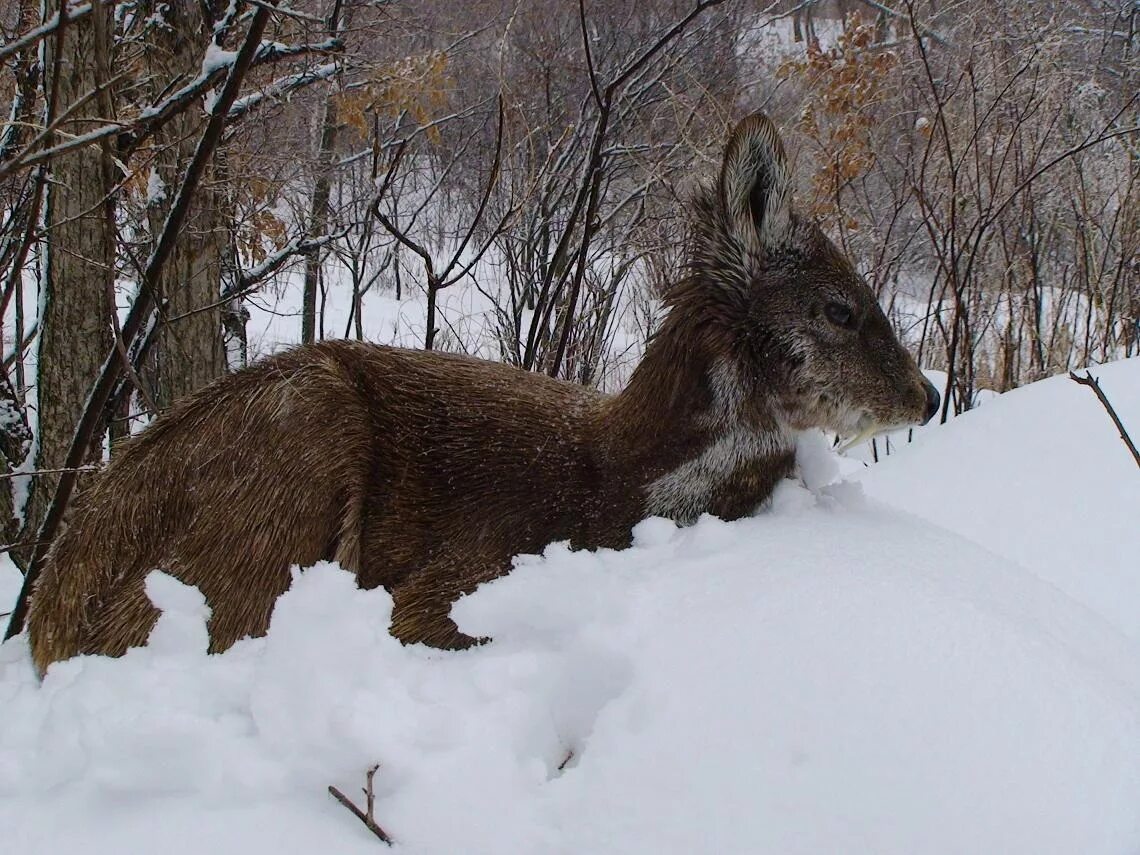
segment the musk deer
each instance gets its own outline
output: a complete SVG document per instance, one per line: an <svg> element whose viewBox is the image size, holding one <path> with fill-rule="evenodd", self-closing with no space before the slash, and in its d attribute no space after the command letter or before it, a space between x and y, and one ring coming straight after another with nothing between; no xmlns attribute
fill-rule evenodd
<svg viewBox="0 0 1140 855"><path fill-rule="evenodd" d="M82 653L118 654L145 642L158 614L143 591L145 574L157 567L200 589L211 606L211 650L222 651L244 636L265 634L275 600L290 583L290 567L334 558L366 588L385 586L394 599L391 633L403 640L457 649L473 642L449 619L450 604L461 595L510 570L512 556L563 539L580 548L626 546L634 523L651 514L688 522L706 512L731 520L751 512L794 467L794 431L819 427L842 434L865 434L931 419L939 396L898 341L869 288L817 226L793 211L785 153L773 124L759 113L742 121L729 138L718 180L699 192L693 202L691 264L667 296L669 311L625 389L614 397L498 363L340 340L299 347L221 379L180 403L127 443L76 502L67 528L52 545L31 604L29 630L36 667Z"/></svg>

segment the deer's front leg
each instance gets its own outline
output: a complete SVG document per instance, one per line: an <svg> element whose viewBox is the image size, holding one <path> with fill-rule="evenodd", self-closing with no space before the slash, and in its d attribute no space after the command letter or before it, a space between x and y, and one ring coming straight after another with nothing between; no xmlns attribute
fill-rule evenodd
<svg viewBox="0 0 1140 855"><path fill-rule="evenodd" d="M475 566L473 562L463 562L456 560L437 560L392 588L393 608L391 634L405 644L422 643L443 649L458 650L488 642L489 638L477 638L461 632L450 616L451 605L461 596L471 592L482 582L502 575L502 571L495 572L487 565ZM472 572L484 569L488 572Z"/></svg>

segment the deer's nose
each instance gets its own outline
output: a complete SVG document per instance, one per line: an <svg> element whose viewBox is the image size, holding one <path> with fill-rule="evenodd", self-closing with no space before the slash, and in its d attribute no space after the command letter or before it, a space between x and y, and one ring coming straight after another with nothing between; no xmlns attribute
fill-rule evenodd
<svg viewBox="0 0 1140 855"><path fill-rule="evenodd" d="M926 406L923 424L927 424L938 412L940 407L941 401L940 395L938 391L929 380L924 380L924 384L926 396Z"/></svg>

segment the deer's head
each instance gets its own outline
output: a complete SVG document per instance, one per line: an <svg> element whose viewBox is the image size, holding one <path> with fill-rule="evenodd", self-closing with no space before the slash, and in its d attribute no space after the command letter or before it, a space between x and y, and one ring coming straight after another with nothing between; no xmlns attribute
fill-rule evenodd
<svg viewBox="0 0 1140 855"><path fill-rule="evenodd" d="M744 387L737 392L743 399L765 400L775 415L794 429L821 428L845 435L866 435L892 428L929 421L938 410L939 397L893 332L872 291L851 264L814 222L798 214L792 207L789 169L783 147L774 125L760 113L742 120L729 138L719 179L697 202L693 252L693 275L683 291L701 302L705 323L717 329L704 338L722 343L722 352L711 356Z"/></svg>

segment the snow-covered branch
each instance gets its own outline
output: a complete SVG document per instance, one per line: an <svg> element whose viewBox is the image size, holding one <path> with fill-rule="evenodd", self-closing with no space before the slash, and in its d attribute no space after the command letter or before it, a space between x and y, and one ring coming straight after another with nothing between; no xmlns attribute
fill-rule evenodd
<svg viewBox="0 0 1140 855"><path fill-rule="evenodd" d="M29 46L55 31L60 26L60 12L57 11L39 26L32 29L17 37L0 47L0 61ZM64 17L65 23L75 21L84 17L92 12L92 3L71 7Z"/></svg>
<svg viewBox="0 0 1140 855"><path fill-rule="evenodd" d="M238 100L228 113L228 120L233 121L242 118L268 101L287 97L293 92L315 82L331 78L337 72L338 64L334 62L320 65L313 68L278 78L267 85L259 92L252 93Z"/></svg>
<svg viewBox="0 0 1140 855"><path fill-rule="evenodd" d="M275 272L294 257L316 251L345 236L351 227L350 226L338 231L313 238L301 236L296 237L279 250L258 264L241 272L237 277L231 292L224 295L227 300L245 292Z"/></svg>
<svg viewBox="0 0 1140 855"><path fill-rule="evenodd" d="M117 137L120 156L124 158L175 116L181 113L221 82L232 67L236 53L219 50L212 42L204 58L202 72L194 79L160 101L143 109L133 120L106 123L81 135L73 136L57 145L37 150L34 143L0 166L0 178L20 169L45 162L73 150L97 143L109 137ZM315 43L287 45L276 42L262 42L253 61L253 67L311 54L325 54L343 50L342 40L329 38ZM96 93L90 93L77 101L86 101ZM303 85L295 80L293 89ZM303 73L290 76L300 79Z"/></svg>
<svg viewBox="0 0 1140 855"><path fill-rule="evenodd" d="M204 57L201 73L191 81L158 103L143 110L136 121L137 126L119 136L120 150L130 150L151 135L172 116L182 111L189 104L215 86L231 67L236 56L235 52L222 51L211 43ZM262 42L253 61L254 67L311 54L327 54L343 50L344 42L336 38L329 38L319 42L296 45L287 45L276 42Z"/></svg>

